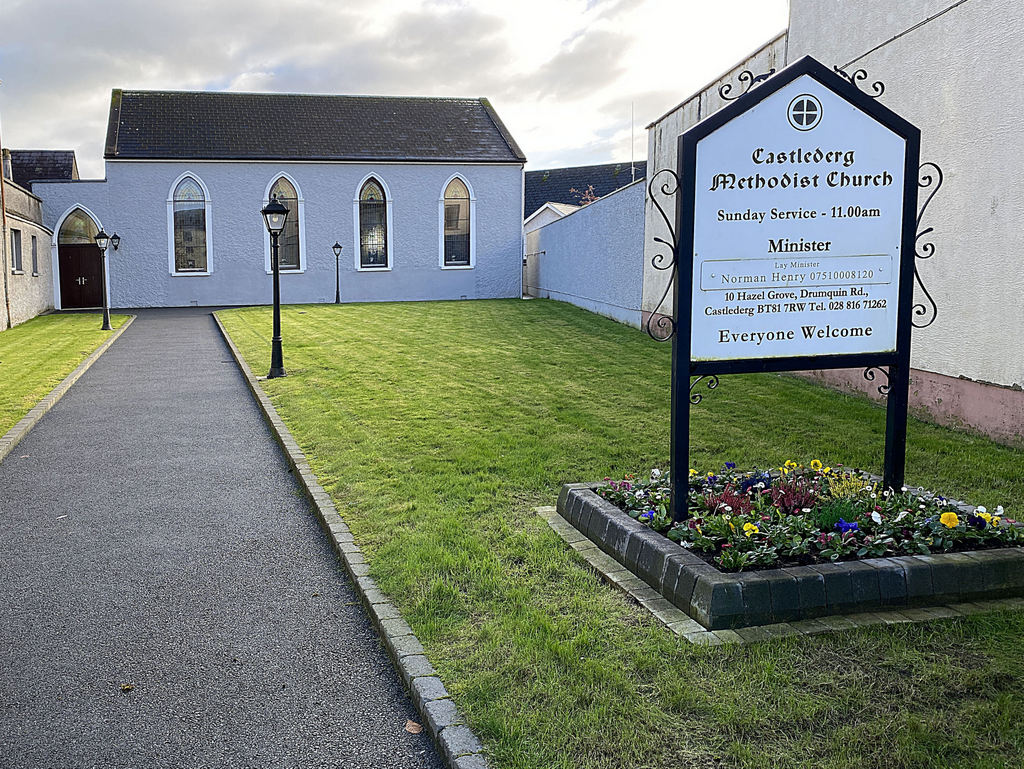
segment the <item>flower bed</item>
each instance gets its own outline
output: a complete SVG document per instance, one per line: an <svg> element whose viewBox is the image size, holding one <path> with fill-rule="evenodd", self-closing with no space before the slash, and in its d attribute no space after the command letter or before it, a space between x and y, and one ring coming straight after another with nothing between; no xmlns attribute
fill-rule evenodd
<svg viewBox="0 0 1024 769"><path fill-rule="evenodd" d="M992 512L981 506L968 513L955 502L931 493L908 489L890 490L856 470L827 467L815 459L806 467L789 460L777 470L739 472L731 462L720 471L700 474L691 469L688 485L688 519L673 525L668 512L670 491L667 477L655 469L644 481L630 475L620 482L609 479L594 491L636 520L700 556L725 572L902 555L922 555L1024 545L1024 527L1006 516L1001 506Z"/></svg>

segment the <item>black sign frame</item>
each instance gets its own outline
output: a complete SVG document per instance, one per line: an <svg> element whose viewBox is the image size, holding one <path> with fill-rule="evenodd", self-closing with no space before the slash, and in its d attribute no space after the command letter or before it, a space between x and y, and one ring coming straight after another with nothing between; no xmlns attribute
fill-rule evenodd
<svg viewBox="0 0 1024 769"><path fill-rule="evenodd" d="M888 368L888 388L883 480L886 487L899 489L904 483L908 407L920 145L920 129L811 57L805 56L680 135L677 141L677 172L680 190L676 197L673 308L670 481L672 485L671 512L674 522L684 519L688 513L687 495L690 437L691 376L710 377L715 385L719 374L729 374L851 368ZM804 74L810 77L906 141L905 146L896 339L894 352L692 361L691 338L694 221L696 198L696 158L698 142Z"/></svg>

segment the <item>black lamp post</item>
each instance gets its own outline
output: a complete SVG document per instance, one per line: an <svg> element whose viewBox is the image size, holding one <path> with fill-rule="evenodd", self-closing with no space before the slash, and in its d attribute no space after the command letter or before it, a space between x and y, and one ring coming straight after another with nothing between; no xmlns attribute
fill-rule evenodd
<svg viewBox="0 0 1024 769"><path fill-rule="evenodd" d="M101 330L112 330L110 319L107 293L106 276L106 251L110 238L101 228L94 237L95 242L101 252L101 287L103 303L103 316Z"/></svg>
<svg viewBox="0 0 1024 769"><path fill-rule="evenodd" d="M288 214L288 209L274 196L261 212L265 220L266 226L271 238L271 252L273 276L273 329L271 366L267 378L275 378L287 376L283 365L283 357L281 339L280 314L279 252L278 238L284 227Z"/></svg>
<svg viewBox="0 0 1024 769"><path fill-rule="evenodd" d="M332 248L336 258L336 291L335 304L340 304L340 268L339 266L340 254L343 248L340 243L336 241Z"/></svg>

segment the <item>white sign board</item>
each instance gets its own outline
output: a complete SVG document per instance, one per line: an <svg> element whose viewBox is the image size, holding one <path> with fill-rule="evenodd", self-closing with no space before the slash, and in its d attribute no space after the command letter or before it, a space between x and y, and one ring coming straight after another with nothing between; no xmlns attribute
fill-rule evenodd
<svg viewBox="0 0 1024 769"><path fill-rule="evenodd" d="M807 75L802 75L699 141L696 148L691 335L691 359L697 361L892 352L896 347L897 311L901 250L906 140Z"/></svg>

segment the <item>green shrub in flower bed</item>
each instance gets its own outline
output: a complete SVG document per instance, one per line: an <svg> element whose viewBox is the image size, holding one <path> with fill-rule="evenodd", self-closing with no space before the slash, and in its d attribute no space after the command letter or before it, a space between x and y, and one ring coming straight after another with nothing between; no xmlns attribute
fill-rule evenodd
<svg viewBox="0 0 1024 769"><path fill-rule="evenodd" d="M981 506L966 512L960 505L939 495L907 489L885 489L856 470L826 467L816 459L807 468L790 460L776 470L737 471L732 462L719 471L700 474L691 469L688 484L688 518L673 525L668 510L670 491L667 476L654 469L646 480L630 476L618 482L608 478L596 492L637 520L698 554L724 571L732 571L896 555L914 555L1023 545L1024 526L1005 516L1001 505L992 512Z"/></svg>

